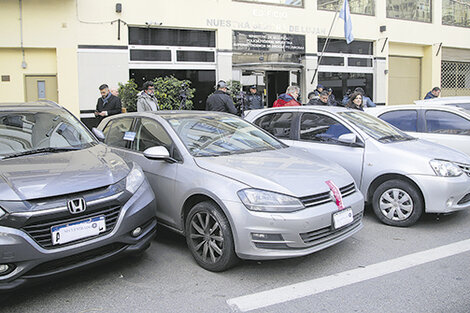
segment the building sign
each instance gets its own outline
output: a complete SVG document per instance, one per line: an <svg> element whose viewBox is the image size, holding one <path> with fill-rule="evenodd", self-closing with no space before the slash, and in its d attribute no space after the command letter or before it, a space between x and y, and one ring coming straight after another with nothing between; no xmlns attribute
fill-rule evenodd
<svg viewBox="0 0 470 313"><path fill-rule="evenodd" d="M254 32L244 31L233 31L233 51L254 52L259 52L282 53L286 52L299 53L305 53L305 35L299 35L275 33Z"/></svg>

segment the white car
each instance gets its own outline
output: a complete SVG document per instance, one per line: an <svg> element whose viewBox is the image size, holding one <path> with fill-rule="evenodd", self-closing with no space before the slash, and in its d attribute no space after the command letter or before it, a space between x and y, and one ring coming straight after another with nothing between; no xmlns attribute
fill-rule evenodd
<svg viewBox="0 0 470 313"><path fill-rule="evenodd" d="M455 106L470 110L470 96L458 96L454 97L441 97L430 99L422 100L418 100L414 101L415 104L420 105L429 105L431 104L436 105L434 104L444 105Z"/></svg>
<svg viewBox="0 0 470 313"><path fill-rule="evenodd" d="M416 222L423 213L448 213L456 211L470 209L470 156L438 144L412 137L383 121L361 111L332 106L296 106L247 111L245 118L277 137L290 146L302 149L337 163L349 171L368 203L372 204L374 212L383 223L396 226L409 226Z"/></svg>
<svg viewBox="0 0 470 313"><path fill-rule="evenodd" d="M391 124L412 136L441 144L460 151L470 155L470 111L464 109L453 105L437 105L432 102L425 102L433 100L425 100L424 104L416 105L402 105L384 106L366 109L367 113L377 117Z"/></svg>

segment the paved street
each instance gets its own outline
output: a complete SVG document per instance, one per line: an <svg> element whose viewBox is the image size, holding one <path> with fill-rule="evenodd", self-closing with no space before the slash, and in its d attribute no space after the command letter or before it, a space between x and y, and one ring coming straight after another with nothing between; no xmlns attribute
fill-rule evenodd
<svg viewBox="0 0 470 313"><path fill-rule="evenodd" d="M435 215L427 215L411 228L395 228L380 224L373 215L371 209L367 209L362 231L340 244L306 257L268 262L244 261L231 270L223 273L210 273L197 266L187 249L184 238L162 229L148 251L139 259L127 258L109 265L102 266L47 283L18 291L2 302L0 312L229 312L241 310L239 297L269 291L258 299L271 301L280 296L274 289L304 282L313 284L323 277L341 282L342 277L358 278L357 282L317 293L313 289L305 291L308 296L259 308L253 312L463 312L470 312L470 254L468 241L470 237L470 212L462 212L437 219ZM408 262L416 261L422 264L395 271L392 267L396 265L399 257ZM361 279L363 272L377 275L371 279ZM453 243L460 243L465 248L452 250ZM423 251L422 257L408 255ZM374 273L376 268L383 270L386 274ZM434 260L429 262L427 257L434 254ZM338 274L352 270L350 275ZM384 265L376 264L391 260ZM448 252L453 255L443 257ZM253 304L247 301L248 308ZM294 289L294 293L303 291ZM389 263L391 268L387 273Z"/></svg>

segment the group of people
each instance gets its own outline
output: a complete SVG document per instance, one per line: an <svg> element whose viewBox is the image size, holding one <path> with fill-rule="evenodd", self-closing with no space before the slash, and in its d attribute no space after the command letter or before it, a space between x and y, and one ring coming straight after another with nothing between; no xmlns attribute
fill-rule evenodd
<svg viewBox="0 0 470 313"><path fill-rule="evenodd" d="M94 113L97 118L101 120L105 117L112 115L117 114L122 112L122 104L120 98L118 97L117 90L110 89L107 84L102 84L99 88L101 96L97 99L96 109ZM154 93L155 89L153 81L148 81L143 84L143 90L138 93L136 107L137 105L137 112L151 111L155 111L159 109L157 98L156 98Z"/></svg>
<svg viewBox="0 0 470 313"><path fill-rule="evenodd" d="M360 87L355 88L353 93L349 88L341 101L337 101L333 93L332 92L332 88L325 89L320 83L316 89L308 94L308 103L305 105L319 105L342 106L360 110L363 110L364 107L375 107L376 105L365 93L364 89Z"/></svg>
<svg viewBox="0 0 470 313"><path fill-rule="evenodd" d="M371 99L365 95L364 90L360 87L356 88L354 92L348 91L341 102L336 100L331 88L325 89L322 85L318 85L316 89L308 94L308 105L319 105L344 106L360 110L362 110L364 106L371 107L375 106ZM217 82L217 90L206 99L206 111L215 111L228 112L234 114L240 113L228 92L228 84L224 81ZM104 84L99 87L101 96L97 102L95 116L99 119L122 112L122 106L120 98L110 90L108 85ZM154 93L155 89L153 81L148 81L143 84L143 89L137 96L137 112L152 111L156 111L159 109L158 102ZM299 86L289 86L285 93L281 94L273 104L273 107L292 106L298 106L303 105L299 102L300 90ZM260 109L264 107L263 102L263 97L258 93L256 85L251 85L249 94L243 95L243 109L247 110Z"/></svg>
<svg viewBox="0 0 470 313"><path fill-rule="evenodd" d="M364 91L361 87L357 87L352 93L350 89L340 102L336 100L331 88L325 89L323 85L318 85L316 89L308 94L308 102L304 105L320 105L343 106L355 109L362 110L364 106L369 107L376 107L375 103L370 98L366 96ZM291 86L287 88L286 93L280 95L273 105L273 107L292 106L298 106L303 105L297 100L299 99L300 91L299 87L295 86Z"/></svg>

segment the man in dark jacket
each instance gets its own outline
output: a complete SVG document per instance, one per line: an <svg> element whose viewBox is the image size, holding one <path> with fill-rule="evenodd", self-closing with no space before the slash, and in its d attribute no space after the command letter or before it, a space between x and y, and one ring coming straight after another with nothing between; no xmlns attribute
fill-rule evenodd
<svg viewBox="0 0 470 313"><path fill-rule="evenodd" d="M118 114L122 112L122 106L120 98L113 95L109 90L108 85L102 84L99 88L101 96L97 101L96 110L94 113L96 117L100 120L107 116Z"/></svg>
<svg viewBox="0 0 470 313"><path fill-rule="evenodd" d="M440 95L441 89L438 87L434 87L432 90L427 93L424 99L431 99L436 98Z"/></svg>
<svg viewBox="0 0 470 313"><path fill-rule="evenodd" d="M227 88L228 90L227 84L223 81L219 81L217 85L217 90L213 94L209 96L206 102L206 111L213 111L226 112L236 114L237 110L231 98L227 93Z"/></svg>
<svg viewBox="0 0 470 313"><path fill-rule="evenodd" d="M247 96L246 98L247 100L247 108L248 110L259 109L263 108L262 97L262 96L257 93L257 89L256 85L252 85L250 88L250 92Z"/></svg>

